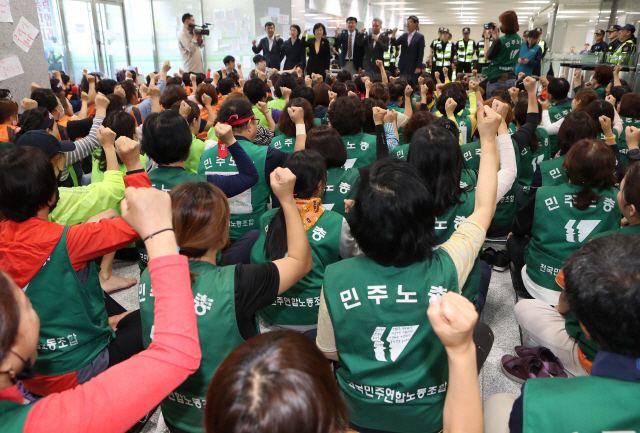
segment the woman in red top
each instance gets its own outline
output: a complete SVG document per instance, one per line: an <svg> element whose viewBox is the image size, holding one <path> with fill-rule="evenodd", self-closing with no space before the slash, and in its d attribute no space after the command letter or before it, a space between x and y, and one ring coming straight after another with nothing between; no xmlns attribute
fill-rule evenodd
<svg viewBox="0 0 640 433"><path fill-rule="evenodd" d="M27 376L37 354L37 344L40 327L38 317L27 297L6 273L0 272L0 423L3 432L124 432L154 407L169 393L197 369L201 358L187 259L178 255L175 237L172 230L171 204L169 195L151 188L127 188L122 206L123 218L144 239L150 261L148 265L154 287L155 307L154 340L148 349L100 374L92 380L71 390L51 395L29 405L22 405L22 397L16 381Z"/></svg>

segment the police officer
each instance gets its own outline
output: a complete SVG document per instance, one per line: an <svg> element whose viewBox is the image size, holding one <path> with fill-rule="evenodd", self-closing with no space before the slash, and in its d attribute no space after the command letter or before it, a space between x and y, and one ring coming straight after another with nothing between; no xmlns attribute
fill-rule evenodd
<svg viewBox="0 0 640 433"><path fill-rule="evenodd" d="M389 44L388 49L384 52L383 59L383 64L385 69L391 72L392 76L396 76L396 67L397 47L393 46L394 45ZM387 30L385 33L389 38L392 33L392 30Z"/></svg>
<svg viewBox="0 0 640 433"><path fill-rule="evenodd" d="M452 64L456 51L456 45L450 41L450 33L448 28L442 28L440 40L436 42L433 51L434 60L433 61L432 75L435 81L435 71L439 72L443 83L445 80L443 70L444 66L448 68L448 77L451 81L453 70Z"/></svg>
<svg viewBox="0 0 640 433"><path fill-rule="evenodd" d="M470 28L465 26L462 30L463 38L458 41L456 49L457 55L456 72L459 73L463 72L466 73L471 73L472 69L472 65L473 57L475 49L475 42L469 38L470 32Z"/></svg>
<svg viewBox="0 0 640 433"><path fill-rule="evenodd" d="M488 51L489 47L485 47L485 36L486 28L483 32L482 36L479 41L475 45L475 49L477 58L477 62L476 69L479 74L481 74L484 67L488 66L489 63L486 58L486 51ZM493 35L491 35L491 40L493 40Z"/></svg>
<svg viewBox="0 0 640 433"><path fill-rule="evenodd" d="M617 63L626 64L632 54L636 52L636 47L634 40L635 27L631 24L627 24L620 28L618 34L618 40L619 42L615 50L610 57L610 63Z"/></svg>
<svg viewBox="0 0 640 433"><path fill-rule="evenodd" d="M620 26L618 25L611 25L607 31L607 36L609 41L606 53L609 58L611 54L615 52L620 44L620 42L618 38L619 34Z"/></svg>
<svg viewBox="0 0 640 433"><path fill-rule="evenodd" d="M604 39L605 31L602 29L598 29L594 34L595 43L591 46L590 52L593 53L597 53L606 52L607 50L608 44L602 39Z"/></svg>
<svg viewBox="0 0 640 433"><path fill-rule="evenodd" d="M541 48L543 57L546 54L548 46L546 45L546 41L541 38L538 42L539 47ZM535 29L541 37L543 34L543 32L541 27L537 27L539 28L535 28Z"/></svg>

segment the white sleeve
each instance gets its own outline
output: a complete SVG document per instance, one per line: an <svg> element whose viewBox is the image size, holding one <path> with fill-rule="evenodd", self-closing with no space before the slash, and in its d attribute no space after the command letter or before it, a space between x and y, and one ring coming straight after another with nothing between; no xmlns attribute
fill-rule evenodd
<svg viewBox="0 0 640 433"><path fill-rule="evenodd" d="M497 140L500 162L500 169L497 174L498 180L497 197L497 201L503 198L506 193L510 190L517 176L517 168L515 152L511 138L509 134L499 135Z"/></svg>
<svg viewBox="0 0 640 433"><path fill-rule="evenodd" d="M614 109L613 129L617 130L618 134L618 136L620 136L624 130L623 124L621 119L617 111Z"/></svg>
<svg viewBox="0 0 640 433"><path fill-rule="evenodd" d="M563 118L556 122L552 123L550 117L548 110L543 110L542 114L542 118L543 124L549 135L557 135L560 128L565 118Z"/></svg>
<svg viewBox="0 0 640 433"><path fill-rule="evenodd" d="M350 227L345 218L343 218L342 223L340 243L340 247L339 256L343 259L351 258L352 257L362 255L362 252L359 247L357 243L351 234Z"/></svg>

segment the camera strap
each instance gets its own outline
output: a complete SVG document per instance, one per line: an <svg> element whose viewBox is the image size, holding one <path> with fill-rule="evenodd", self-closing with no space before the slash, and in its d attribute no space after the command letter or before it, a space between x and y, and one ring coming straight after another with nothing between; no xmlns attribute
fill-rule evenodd
<svg viewBox="0 0 640 433"><path fill-rule="evenodd" d="M230 116L227 121L223 123L227 125L234 126L240 125L249 121L254 118L255 118L255 114L251 111L239 118L237 114ZM228 150L226 145L219 139L218 142L218 158L226 158L228 155Z"/></svg>

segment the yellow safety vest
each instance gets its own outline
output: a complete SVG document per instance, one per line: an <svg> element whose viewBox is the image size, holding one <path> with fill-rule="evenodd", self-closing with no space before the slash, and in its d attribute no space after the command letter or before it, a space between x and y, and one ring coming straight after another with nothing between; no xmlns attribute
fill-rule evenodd
<svg viewBox="0 0 640 433"><path fill-rule="evenodd" d="M628 39L620 44L617 48L609 58L609 63L616 64L625 63L626 60L630 59L631 55L635 52L635 46L632 40ZM623 53L623 49L628 46L630 47L628 51L624 52Z"/></svg>
<svg viewBox="0 0 640 433"><path fill-rule="evenodd" d="M467 63L471 63L473 59L474 49L475 44L473 40L469 39L469 40L465 49L465 43L463 39L460 39L457 43L457 56L459 62Z"/></svg>
<svg viewBox="0 0 640 433"><path fill-rule="evenodd" d="M449 67L451 64L453 54L452 49L453 44L449 40L444 47L441 41L436 43L435 49L436 67Z"/></svg>
<svg viewBox="0 0 640 433"><path fill-rule="evenodd" d="M478 63L488 63L485 57L485 43L484 39L483 39L478 42L478 51L477 55L478 59Z"/></svg>

